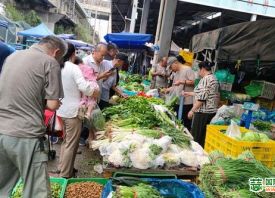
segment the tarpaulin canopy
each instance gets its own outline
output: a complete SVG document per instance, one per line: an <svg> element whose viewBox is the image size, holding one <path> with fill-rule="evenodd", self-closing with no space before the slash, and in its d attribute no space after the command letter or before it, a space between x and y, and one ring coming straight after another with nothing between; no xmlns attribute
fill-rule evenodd
<svg viewBox="0 0 275 198"><path fill-rule="evenodd" d="M66 39L66 41L72 44L77 48L84 47L92 47L90 48L94 47L92 45L87 43L80 40Z"/></svg>
<svg viewBox="0 0 275 198"><path fill-rule="evenodd" d="M73 34L60 34L56 36L60 37L58 38L69 39L76 39L76 36Z"/></svg>
<svg viewBox="0 0 275 198"><path fill-rule="evenodd" d="M112 42L116 44L119 48L126 49L141 49L146 48L145 43L148 42L152 41L153 37L154 36L150 34L146 34L130 33L123 32L121 33L113 33L105 35L104 38L107 42Z"/></svg>
<svg viewBox="0 0 275 198"><path fill-rule="evenodd" d="M54 33L50 30L48 28L45 24L41 23L41 24L37 26L30 29L29 29L22 31L21 31L16 34L23 36L30 37L34 37L39 38L44 37L49 35L53 35Z"/></svg>
<svg viewBox="0 0 275 198"><path fill-rule="evenodd" d="M206 49L217 50L217 61L234 61L238 60L245 61L251 61L255 60L266 61L275 61L275 20L260 20L262 21L247 22L229 26L212 31L196 35L192 38L191 45L191 51L195 53L201 52Z"/></svg>

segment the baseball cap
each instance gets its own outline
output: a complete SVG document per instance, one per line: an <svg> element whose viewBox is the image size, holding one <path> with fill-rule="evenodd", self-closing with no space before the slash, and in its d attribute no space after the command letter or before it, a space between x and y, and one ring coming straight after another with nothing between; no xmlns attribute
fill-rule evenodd
<svg viewBox="0 0 275 198"><path fill-rule="evenodd" d="M178 61L176 57L169 57L167 63L167 69L170 69L171 65L175 62Z"/></svg>
<svg viewBox="0 0 275 198"><path fill-rule="evenodd" d="M126 53L119 52L116 56L116 60L117 59L124 61L124 63L128 64L128 57Z"/></svg>

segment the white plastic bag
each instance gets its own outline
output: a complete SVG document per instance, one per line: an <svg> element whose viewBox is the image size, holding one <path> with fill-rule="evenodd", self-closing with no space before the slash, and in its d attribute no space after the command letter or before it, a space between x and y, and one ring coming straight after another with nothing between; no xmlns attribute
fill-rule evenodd
<svg viewBox="0 0 275 198"><path fill-rule="evenodd" d="M181 161L179 154L171 153L165 153L163 154L162 155L162 156L165 162L165 165L169 168L175 167L180 165Z"/></svg>
<svg viewBox="0 0 275 198"><path fill-rule="evenodd" d="M195 153L193 151L185 149L186 150L184 150L179 154L180 158L182 164L184 164L188 166L194 167L198 167L199 165L199 163Z"/></svg>
<svg viewBox="0 0 275 198"><path fill-rule="evenodd" d="M158 89L153 89L149 90L146 94L146 95L154 97L159 97L159 94Z"/></svg>
<svg viewBox="0 0 275 198"><path fill-rule="evenodd" d="M136 149L132 154L131 152L130 157L133 167L140 169L147 169L149 168L153 165L153 161L150 156L150 151L147 145L142 148Z"/></svg>
<svg viewBox="0 0 275 198"><path fill-rule="evenodd" d="M92 109L91 117L90 122L91 120L91 125L98 131L104 130L105 124L105 119L102 112L98 106L97 104L93 110Z"/></svg>
<svg viewBox="0 0 275 198"><path fill-rule="evenodd" d="M231 119L231 123L229 127L227 128L226 135L233 138L241 137L241 134L240 129L236 122L232 120Z"/></svg>

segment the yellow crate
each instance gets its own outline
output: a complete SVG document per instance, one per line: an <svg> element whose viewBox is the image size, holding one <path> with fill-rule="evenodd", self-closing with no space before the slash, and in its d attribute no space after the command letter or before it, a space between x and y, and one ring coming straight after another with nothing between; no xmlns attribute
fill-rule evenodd
<svg viewBox="0 0 275 198"><path fill-rule="evenodd" d="M258 142L251 142L239 141L232 138L220 132L221 130L225 130L226 131L228 126L224 126L208 125L207 128L205 144L205 150L206 152L210 152L216 150L223 152L225 155L229 155L233 157L236 157L244 151L246 150L250 150L255 155L256 159L260 161L268 167L273 168L271 167L275 167L275 141L265 142L266 143ZM240 128L241 132L246 132L250 130L248 130L244 128Z"/></svg>

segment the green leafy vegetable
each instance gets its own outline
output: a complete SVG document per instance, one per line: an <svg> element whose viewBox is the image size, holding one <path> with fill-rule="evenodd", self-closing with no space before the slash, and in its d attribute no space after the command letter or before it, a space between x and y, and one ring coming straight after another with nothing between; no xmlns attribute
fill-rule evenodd
<svg viewBox="0 0 275 198"><path fill-rule="evenodd" d="M162 197L158 191L153 187L150 185L149 185L141 183L139 184L131 187L123 186L118 186L113 197L116 198L149 198L147 197L154 198L162 198Z"/></svg>

